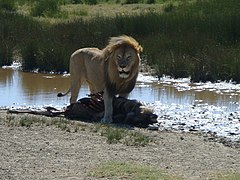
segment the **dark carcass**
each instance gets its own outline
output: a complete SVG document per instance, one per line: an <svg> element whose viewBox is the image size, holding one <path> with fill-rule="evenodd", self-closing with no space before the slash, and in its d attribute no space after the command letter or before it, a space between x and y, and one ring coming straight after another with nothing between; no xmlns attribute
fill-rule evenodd
<svg viewBox="0 0 240 180"><path fill-rule="evenodd" d="M96 94L92 94L87 97L83 98L79 100L75 103L70 105L65 109L61 110L58 110L52 107L46 107L45 110L9 110L8 113L26 113L38 115L42 115L51 117L58 116L64 116L70 119L80 120L92 122L100 122L103 117L104 113L104 106L103 93L98 93ZM113 100L113 123L127 124L138 127L143 127L143 128L147 127L151 124L157 123L157 115L153 113L153 111L145 106L141 103L135 100L131 100L121 97L115 97Z"/></svg>
<svg viewBox="0 0 240 180"><path fill-rule="evenodd" d="M140 102L135 100L131 100L121 97L115 97L113 101L113 123L119 123L133 125L139 127L148 127L149 124L153 124L157 122L157 115L153 113L153 111L145 106L141 103ZM99 93L95 94L89 95L89 97L80 99L79 101L67 107L67 108L64 114L67 118L76 119L76 118L90 120L96 122L100 122L102 117L103 117L104 111L104 103L102 93Z"/></svg>

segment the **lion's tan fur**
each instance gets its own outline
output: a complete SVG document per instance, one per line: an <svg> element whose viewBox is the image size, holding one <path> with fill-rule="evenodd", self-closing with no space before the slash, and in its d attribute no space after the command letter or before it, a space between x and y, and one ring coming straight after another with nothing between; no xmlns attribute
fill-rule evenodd
<svg viewBox="0 0 240 180"><path fill-rule="evenodd" d="M104 117L103 122L111 122L112 108L112 100L113 96L119 94L123 96L127 97L130 92L133 88L135 84L138 73L140 59L139 54L142 50L142 48L136 40L131 37L123 35L125 36L114 37L110 38L109 43L106 47L102 50L95 48L85 48L77 50L72 55L70 59L70 72L71 86L68 92L63 95L65 95L69 92L71 92L71 97L70 102L71 104L76 102L81 84L85 81L88 83L91 93L95 93L99 92L104 91L105 113ZM119 63L123 62L124 66L120 67ZM126 58L133 58L130 60L126 60ZM116 58L117 56L119 59L118 61Z"/></svg>

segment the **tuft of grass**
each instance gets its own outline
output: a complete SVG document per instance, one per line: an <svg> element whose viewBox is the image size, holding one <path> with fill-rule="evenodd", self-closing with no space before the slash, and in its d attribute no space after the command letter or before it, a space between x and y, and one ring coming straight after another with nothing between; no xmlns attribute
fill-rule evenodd
<svg viewBox="0 0 240 180"><path fill-rule="evenodd" d="M234 172L221 172L223 173L218 173L212 176L210 179L215 180L239 180L240 178L240 173Z"/></svg>
<svg viewBox="0 0 240 180"><path fill-rule="evenodd" d="M21 116L20 118L16 116L12 115L7 115L6 117L6 121L5 121L8 126L17 126L30 127L34 124L41 124L45 121L42 121L42 118L30 116Z"/></svg>
<svg viewBox="0 0 240 180"><path fill-rule="evenodd" d="M124 140L124 144L126 144L128 146L145 146L149 144L149 143L153 141L153 139L148 136L145 135L139 132L135 132L135 131L133 132L129 132L127 136L126 136Z"/></svg>
<svg viewBox="0 0 240 180"><path fill-rule="evenodd" d="M107 142L110 144L115 143L122 143L128 146L145 146L154 140L152 138L139 132L133 131L127 129L121 128L119 128L108 126L107 127L103 128L105 127L98 129L101 131L101 135L107 138Z"/></svg>
<svg viewBox="0 0 240 180"><path fill-rule="evenodd" d="M106 137L107 138L107 142L111 144L113 143L117 143L124 138L125 134L126 134L126 130L121 128L115 128L108 126L110 127L108 127L101 132L101 135Z"/></svg>
<svg viewBox="0 0 240 180"><path fill-rule="evenodd" d="M65 120L59 119L61 120L54 121L57 123L55 124L57 128L61 129L62 131L71 132L71 130L69 126L69 123Z"/></svg>
<svg viewBox="0 0 240 180"><path fill-rule="evenodd" d="M15 121L16 123L15 118L15 116L9 115L7 115L6 118L6 122L8 126L15 126L16 125Z"/></svg>
<svg viewBox="0 0 240 180"><path fill-rule="evenodd" d="M93 171L89 173L89 176L97 179L103 177L107 179L126 179L143 180L147 179L156 180L175 180L182 179L182 178L171 175L163 171L149 166L145 166L132 163L128 162L117 162L111 161L104 164L98 165Z"/></svg>
<svg viewBox="0 0 240 180"><path fill-rule="evenodd" d="M75 132L79 131L81 125L77 123L72 123L71 121L63 119L64 118L52 118L50 119L46 117L29 116L25 115L26 116L21 116L17 117L13 115L7 115L6 117L6 121L5 121L8 126L15 126L30 127L33 125L41 125L50 126L54 126L58 128L63 131L70 132Z"/></svg>
<svg viewBox="0 0 240 180"><path fill-rule="evenodd" d="M29 127L34 123L34 119L32 118L26 117L24 117L20 119L19 124L21 126Z"/></svg>

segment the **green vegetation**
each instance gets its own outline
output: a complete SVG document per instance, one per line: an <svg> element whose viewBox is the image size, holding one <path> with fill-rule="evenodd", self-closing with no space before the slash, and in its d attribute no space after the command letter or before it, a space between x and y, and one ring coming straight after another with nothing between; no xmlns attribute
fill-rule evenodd
<svg viewBox="0 0 240 180"><path fill-rule="evenodd" d="M152 180L178 180L182 179L182 178L174 176L162 171L152 167L140 165L128 162L108 162L104 164L102 164L95 169L90 173L89 174L90 177L98 178L102 178L103 177L107 179L126 179L145 180L145 179Z"/></svg>
<svg viewBox="0 0 240 180"><path fill-rule="evenodd" d="M231 173L231 171L229 172L224 172L218 173L214 175L211 177L210 178L210 179L217 180L239 180L240 178L240 173L237 173L233 171Z"/></svg>
<svg viewBox="0 0 240 180"><path fill-rule="evenodd" d="M98 130L100 131L102 136L106 137L109 144L122 142L124 144L128 146L145 146L154 141L153 140L151 137L147 136L142 133L133 131L133 132L123 128L116 128L109 126L105 127L102 127L102 128Z"/></svg>
<svg viewBox="0 0 240 180"><path fill-rule="evenodd" d="M10 11L15 11L16 9L14 1L6 0L1 0L0 3L0 8L1 10Z"/></svg>
<svg viewBox="0 0 240 180"><path fill-rule="evenodd" d="M119 128L115 128L107 127L108 128L104 129L105 130L101 132L101 135L107 137L107 142L110 143L110 144L119 142L122 138L123 140L124 135L126 134L126 130L124 129Z"/></svg>
<svg viewBox="0 0 240 180"><path fill-rule="evenodd" d="M52 125L64 131L71 132L77 132L77 129L78 131L80 125L79 124L75 124L72 122L62 118L55 118L49 119L44 117L28 116L21 116L17 118L17 117L12 115L8 115L6 118L6 121L7 125L12 126L20 126L29 128L34 125L43 125L48 126Z"/></svg>
<svg viewBox="0 0 240 180"><path fill-rule="evenodd" d="M8 115L6 118L5 123L9 126L17 126L30 128L34 125L47 126L54 126L59 129L70 133L76 133L79 131L84 131L88 130L90 132L97 133L107 138L106 139L107 143L112 144L118 143L122 143L128 146L138 146L136 147L149 145L153 140L154 139L149 136L143 134L143 133L135 131L132 131L128 129L124 128L120 128L102 125L97 123L92 126L90 126L84 125L76 121L71 121L64 118L59 117L51 118L44 117L40 117L29 115L30 116L25 115L17 117L13 115Z"/></svg>
<svg viewBox="0 0 240 180"><path fill-rule="evenodd" d="M56 1L43 0L39 0L41 1L37 1L35 6L32 8L31 13L32 16L43 16L52 17L57 13L58 13L60 9L58 8L60 8L59 3L60 5L60 2L55 0Z"/></svg>
<svg viewBox="0 0 240 180"><path fill-rule="evenodd" d="M38 67L40 71L63 71L68 70L68 63L71 53L77 49L83 47L92 46L103 48L107 43L109 37L124 34L130 35L136 38L144 47L144 51L143 56L146 57L149 64L154 67L158 76L169 75L176 78L191 76L192 81L204 81L230 80L240 83L240 1L236 0L223 1L215 0L207 0L203 1L191 0L115 0L117 1L110 0L106 1L100 0L57 0L51 1L43 0L39 1L31 0L19 0L15 1L7 0L0 0L0 65L10 64L16 55L23 58L23 70L32 70Z"/></svg>

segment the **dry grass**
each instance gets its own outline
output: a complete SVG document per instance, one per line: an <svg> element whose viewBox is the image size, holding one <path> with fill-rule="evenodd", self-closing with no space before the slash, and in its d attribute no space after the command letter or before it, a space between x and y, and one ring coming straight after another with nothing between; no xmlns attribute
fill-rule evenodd
<svg viewBox="0 0 240 180"><path fill-rule="evenodd" d="M128 5L114 4L98 4L94 6L84 5L74 5L70 4L68 5L62 6L61 9L62 11L67 13L70 19L74 18L73 19L81 17L84 18L90 18L99 16L108 17L114 17L117 15L138 15L142 13L155 12L159 12L159 13L163 11L163 5L161 4L132 4Z"/></svg>
<svg viewBox="0 0 240 180"><path fill-rule="evenodd" d="M78 121L69 120L64 118L59 117L51 118L41 116L27 115L19 116L11 115L7 115L5 120L4 120L7 125L10 126L24 127L29 128L34 125L47 126L54 126L58 128L63 131L71 133L76 133L79 131L88 131L99 134L102 136L106 137L106 141L110 144L114 144L119 143L125 144L127 146L135 146L137 147L142 146L146 146L153 142L154 142L153 138L147 135L146 135L139 131L133 131L126 128L122 128L116 127L113 125L105 125L98 123L91 124L90 126L87 126Z"/></svg>
<svg viewBox="0 0 240 180"><path fill-rule="evenodd" d="M92 177L96 178L96 179L100 178L113 179L120 179L139 180L143 180L147 179L154 180L178 180L182 179L182 178L171 175L155 168L153 168L149 166L145 166L131 163L121 162L108 162L99 166L90 173L88 174Z"/></svg>

